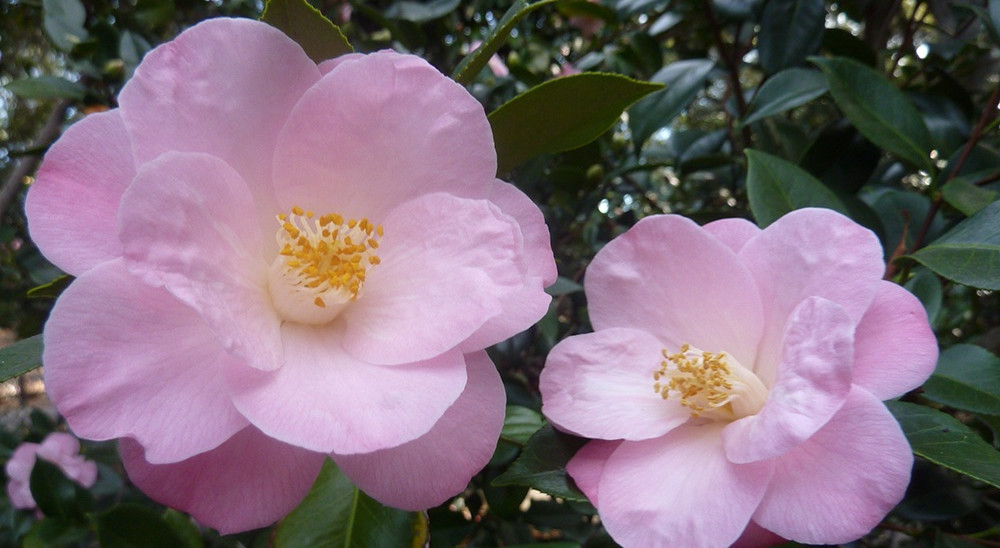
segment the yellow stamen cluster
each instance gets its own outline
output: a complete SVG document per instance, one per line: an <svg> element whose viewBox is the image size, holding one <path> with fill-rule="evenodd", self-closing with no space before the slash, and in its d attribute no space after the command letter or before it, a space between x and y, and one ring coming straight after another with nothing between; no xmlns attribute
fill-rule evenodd
<svg viewBox="0 0 1000 548"><path fill-rule="evenodd" d="M677 354L669 354L665 348L662 352L663 359L658 370L654 371L654 390L661 395L663 399L669 399L671 393L677 393L680 397L680 404L691 409L691 417L699 417L706 409L724 406L729 402L733 385L731 381L732 372L727 363L725 353L698 352L690 352L691 346L685 343Z"/></svg>
<svg viewBox="0 0 1000 548"><path fill-rule="evenodd" d="M278 214L277 219L281 227L277 235L281 256L285 257L285 265L295 281L295 285L316 293L313 305L324 308L327 304L320 294L333 290L347 291L350 300L354 300L364 284L368 268L381 262L375 253L383 233L383 226L371 224L367 218L346 220L339 214L331 213L317 218L313 212L294 205L290 214Z"/></svg>

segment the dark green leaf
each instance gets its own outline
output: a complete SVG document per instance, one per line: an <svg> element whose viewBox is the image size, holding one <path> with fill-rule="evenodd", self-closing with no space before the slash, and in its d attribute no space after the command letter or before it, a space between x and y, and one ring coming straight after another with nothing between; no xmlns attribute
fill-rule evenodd
<svg viewBox="0 0 1000 548"><path fill-rule="evenodd" d="M43 27L56 47L65 51L70 51L87 37L87 32L84 26L86 19L86 10L80 0L43 0L42 4L44 12Z"/></svg>
<svg viewBox="0 0 1000 548"><path fill-rule="evenodd" d="M758 49L762 68L770 75L787 68L799 65L810 55L816 53L822 41L826 12L824 0L769 0L765 5L760 22L761 27L758 37Z"/></svg>
<svg viewBox="0 0 1000 548"><path fill-rule="evenodd" d="M850 58L869 66L875 67L877 61L876 53L860 38L849 31L841 28L826 28L823 34L822 49L830 55Z"/></svg>
<svg viewBox="0 0 1000 548"><path fill-rule="evenodd" d="M923 396L931 400L956 408L989 415L1000 415L1000 358L984 348L974 345L958 344L942 352L934 373L923 386L924 390Z"/></svg>
<svg viewBox="0 0 1000 548"><path fill-rule="evenodd" d="M39 334L17 342L4 348L0 348L0 382L25 373L41 365L42 345L42 335Z"/></svg>
<svg viewBox="0 0 1000 548"><path fill-rule="evenodd" d="M163 515L163 519L178 537L182 540L184 548L204 548L205 543L201 533L197 526L190 517L182 513L172 509L167 509Z"/></svg>
<svg viewBox="0 0 1000 548"><path fill-rule="evenodd" d="M967 216L971 216L1000 197L1000 193L980 187L962 177L953 179L942 188L942 196L946 202L960 211Z"/></svg>
<svg viewBox="0 0 1000 548"><path fill-rule="evenodd" d="M506 416L501 434L501 438L511 441L522 446L527 443L531 436L543 426L545 422L541 414L534 410L526 407L515 405L508 405L506 409Z"/></svg>
<svg viewBox="0 0 1000 548"><path fill-rule="evenodd" d="M941 281L933 272L925 268L915 268L913 277L905 283L905 287L919 299L923 305L931 325L934 326L942 304L943 293Z"/></svg>
<svg viewBox="0 0 1000 548"><path fill-rule="evenodd" d="M515 25L528 14L545 5L553 3L560 0L540 0L536 2L529 2L525 0L516 0L500 20L492 32L477 49L471 52L459 63L453 74L453 79L462 84L468 84L486 65L490 57L497 52L506 41Z"/></svg>
<svg viewBox="0 0 1000 548"><path fill-rule="evenodd" d="M550 295L557 296L578 292L583 290L583 286L580 284L566 277L559 276L553 284L544 290Z"/></svg>
<svg viewBox="0 0 1000 548"><path fill-rule="evenodd" d="M56 298L65 290L74 279L74 277L67 275L62 275L51 282L34 287L28 290L26 294L28 298Z"/></svg>
<svg viewBox="0 0 1000 548"><path fill-rule="evenodd" d="M574 486L565 471L565 465L574 454L585 444L586 440L558 432L547 424L537 431L530 439L518 459L502 474L493 480L493 484L498 486L511 485L521 485L530 486L550 495L578 501L586 500L585 496Z"/></svg>
<svg viewBox="0 0 1000 548"><path fill-rule="evenodd" d="M886 404L901 426L915 454L935 463L996 487L1000 487L1000 453L986 442L967 426L949 415L922 405L897 401L890 401Z"/></svg>
<svg viewBox="0 0 1000 548"><path fill-rule="evenodd" d="M663 86L613 74L595 73L583 73L552 80L530 89L505 103L489 115L497 151L499 173L506 173L534 156L561 152L582 146L592 141L609 129L620 116L623 110L637 100Z"/></svg>
<svg viewBox="0 0 1000 548"><path fill-rule="evenodd" d="M58 518L47 517L36 522L22 540L21 548L49 548L65 546L73 546L86 539L89 534L89 530L81 524Z"/></svg>
<svg viewBox="0 0 1000 548"><path fill-rule="evenodd" d="M764 228L788 212L805 207L821 207L831 209L849 215L849 210L833 192L807 172L795 165L779 158L759 151L749 149L745 151L748 159L747 188L751 209L759 225Z"/></svg>
<svg viewBox="0 0 1000 548"><path fill-rule="evenodd" d="M965 220L926 247L916 252L912 257L937 273L951 280L974 287L992 290L1000 290L1000 201L996 201Z"/></svg>
<svg viewBox="0 0 1000 548"><path fill-rule="evenodd" d="M364 548L376 546L397 547L422 546L427 542L427 523L425 514L408 512L383 506L360 491L337 467L332 461L327 460L311 490L302 503L278 524L274 540L275 546L279 548Z"/></svg>
<svg viewBox="0 0 1000 548"><path fill-rule="evenodd" d="M661 69L651 78L652 82L664 84L665 88L641 100L629 110L629 122L633 135L633 140L638 149L657 130L667 125L685 109L695 98L704 85L714 65L713 61L705 59L692 59L672 63Z"/></svg>
<svg viewBox="0 0 1000 548"><path fill-rule="evenodd" d="M262 16L261 20L279 29L298 43L312 60L318 63L354 51L351 45L338 27L325 17L305 0L268 0Z"/></svg>
<svg viewBox="0 0 1000 548"><path fill-rule="evenodd" d="M404 0L400 0L391 5L385 12L385 16L392 19L400 19L416 23L424 23L447 15L457 9L460 4L460 0L432 0L429 2L420 2Z"/></svg>
<svg viewBox="0 0 1000 548"><path fill-rule="evenodd" d="M98 515L95 519L99 541L102 548L173 548L189 546L174 530L160 514L151 508L135 504L125 503L114 507Z"/></svg>
<svg viewBox="0 0 1000 548"><path fill-rule="evenodd" d="M25 78L13 81L3 86L20 98L31 99L64 98L78 100L85 99L87 88L81 84L59 77L47 75L33 78Z"/></svg>
<svg viewBox="0 0 1000 548"><path fill-rule="evenodd" d="M776 74L765 82L751 101L747 108L746 114L740 125L743 126L805 104L827 92L826 80L820 72L801 68L790 68Z"/></svg>
<svg viewBox="0 0 1000 548"><path fill-rule="evenodd" d="M984 546L972 538L966 540L960 535L945 533L939 530L935 532L933 548L980 548Z"/></svg>
<svg viewBox="0 0 1000 548"><path fill-rule="evenodd" d="M909 99L880 73L854 60L843 58L820 59L814 57L812 61L823 70L832 96L846 116L864 136L877 145L898 156L914 166L929 171L933 169L929 156L932 146L929 132L919 112Z"/></svg>
<svg viewBox="0 0 1000 548"><path fill-rule="evenodd" d="M30 477L30 490L39 508L45 515L72 521L81 522L85 520L85 514L92 506L92 497L87 490L65 476L59 467L41 458L36 458Z"/></svg>

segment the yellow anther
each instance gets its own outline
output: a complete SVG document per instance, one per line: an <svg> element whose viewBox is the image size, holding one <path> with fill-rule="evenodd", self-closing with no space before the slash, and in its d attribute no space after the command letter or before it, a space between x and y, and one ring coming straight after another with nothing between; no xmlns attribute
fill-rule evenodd
<svg viewBox="0 0 1000 548"><path fill-rule="evenodd" d="M684 343L678 353L670 354L663 348L660 368L653 371L654 389L665 400L674 395L680 396L680 405L690 408L692 417L698 417L707 410L724 406L730 401L733 387L730 368L725 353L692 352L690 345ZM659 382L664 378L667 382Z"/></svg>
<svg viewBox="0 0 1000 548"><path fill-rule="evenodd" d="M301 216L305 213L304 212L302 208L298 206L293 206L291 210L293 214L298 215L296 216Z"/></svg>
<svg viewBox="0 0 1000 548"><path fill-rule="evenodd" d="M326 307L325 303L321 297L316 297L314 300L314 304L319 307L324 308Z"/></svg>

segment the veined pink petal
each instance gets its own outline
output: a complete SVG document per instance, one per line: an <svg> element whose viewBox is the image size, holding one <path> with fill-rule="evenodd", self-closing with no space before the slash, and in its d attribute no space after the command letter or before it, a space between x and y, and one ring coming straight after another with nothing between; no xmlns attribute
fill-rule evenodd
<svg viewBox="0 0 1000 548"><path fill-rule="evenodd" d="M291 511L308 492L325 459L325 455L282 443L264 435L252 427L247 427L217 448L177 463L156 465L149 463L143 456L143 447L130 438L121 439L119 446L123 463L131 481L154 500L190 514L200 523L226 534L270 525Z"/></svg>
<svg viewBox="0 0 1000 548"><path fill-rule="evenodd" d="M523 244L518 227L494 205L484 200L469 200L442 193L435 193L411 200L392 211L383 221L384 236L377 251L382 262L370 269L362 295L342 313L347 331L343 346L358 359L380 364L398 364L429 359L455 348L492 318L504 313L504 301L524 287Z"/></svg>
<svg viewBox="0 0 1000 548"><path fill-rule="evenodd" d="M237 364L230 364L225 370L236 407L256 426L265 433L281 441L319 452L344 454L365 453L398 446L424 435L435 425L463 391L467 380L465 360L459 352L453 351L422 362L389 366L374 365L357 359L343 349L344 332L335 325L322 327L285 323L282 329L285 352L285 365L277 371L265 372Z"/></svg>
<svg viewBox="0 0 1000 548"><path fill-rule="evenodd" d="M347 455L331 455L343 472L364 492L383 503L395 507L410 510L421 510L438 505L463 490L471 478L488 463L495 449L504 421L505 394L503 385L494 365L484 351L466 355L468 382L462 394L429 431L419 438L396 447L365 454Z"/></svg>
<svg viewBox="0 0 1000 548"><path fill-rule="evenodd" d="M419 58L385 51L341 61L301 98L280 135L275 154L274 177L282 207L296 205L319 212L333 211L348 217L367 217L376 222L393 208L420 195L439 190L465 195L474 191L485 195L496 173L496 160L491 131L481 105L462 87Z"/></svg>
<svg viewBox="0 0 1000 548"><path fill-rule="evenodd" d="M584 277L591 321L596 331L612 327L631 327L648 331L676 352L684 342L708 352L726 352L749 369L754 362L763 322L762 307L753 278L731 249L690 220L679 216L664 215L644 218L626 233L610 242L596 255Z"/></svg>
<svg viewBox="0 0 1000 548"><path fill-rule="evenodd" d="M48 151L35 181L29 188L25 206L31 237L43 252L47 259L67 273L77 276L100 263L121 256L121 245L117 237L117 213L122 194L136 173L130 143L120 114L117 110L89 115L70 127Z"/></svg>
<svg viewBox="0 0 1000 548"><path fill-rule="evenodd" d="M729 424L723 431L726 454L735 463L755 462L784 454L810 437L825 424L843 404L850 390L854 350L852 345L853 333L852 321L837 303L818 297L808 297L790 314L784 336L782 355L777 377L764 406L758 414L746 417Z"/></svg>
<svg viewBox="0 0 1000 548"><path fill-rule="evenodd" d="M701 548L728 547L739 538L764 495L774 467L770 461L742 465L734 464L726 458L722 445L719 425L709 424L701 426L681 426L660 438L634 442L624 442L612 453L605 466L599 485L598 507L602 520L611 536L624 546L660 547L697 546Z"/></svg>
<svg viewBox="0 0 1000 548"><path fill-rule="evenodd" d="M773 383L780 358L786 320L803 299L810 296L822 297L841 305L854 325L858 323L874 297L885 268L881 246L874 233L836 212L824 209L808 208L793 211L778 220L748 242L740 251L740 257L751 270L759 288L764 308L764 330L754 370L767 386Z"/></svg>
<svg viewBox="0 0 1000 548"><path fill-rule="evenodd" d="M881 402L863 388L855 387L842 408L827 424L810 439L776 461L775 474L767 493L753 519L765 527L786 538L810 544L838 544L859 538L874 528L903 497L909 480L913 457L909 446L897 422Z"/></svg>
<svg viewBox="0 0 1000 548"><path fill-rule="evenodd" d="M566 470L577 486L595 506L599 505L598 488L607 460L623 441L613 441L595 440L588 443L575 454L566 465Z"/></svg>
<svg viewBox="0 0 1000 548"><path fill-rule="evenodd" d="M881 281L874 300L858 326L855 335L855 362L853 370L853 382L865 388L879 399L884 400L897 397L921 385L933 372L937 362L938 350L937 340L928 322L925 310L917 298L905 289L891 282Z"/></svg>
<svg viewBox="0 0 1000 548"><path fill-rule="evenodd" d="M691 419L690 410L673 400L665 401L654 388L654 374L662 359L662 343L644 331L630 328L608 328L597 332L571 337L560 342L550 352L540 378L540 389L543 399L543 413L561 429L587 438L639 440L658 437Z"/></svg>
<svg viewBox="0 0 1000 548"><path fill-rule="evenodd" d="M751 222L745 219L737 218L724 218L705 224L702 228L714 236L736 253L739 253L743 246L750 240L761 233L761 229Z"/></svg>
<svg viewBox="0 0 1000 548"><path fill-rule="evenodd" d="M764 548L781 545L787 543L787 540L768 530L758 525L755 521L751 520L739 539L735 542L731 548Z"/></svg>
<svg viewBox="0 0 1000 548"><path fill-rule="evenodd" d="M274 369L281 366L280 319L274 310L267 287L267 266L264 253L276 247L276 242L266 246L260 226L246 220L254 218L254 204L245 183L236 172L220 159L204 154L170 152L143 166L123 198L120 222L120 235L130 270L148 283L165 286L170 292L199 312L225 348L254 367L264 370Z"/></svg>
<svg viewBox="0 0 1000 548"><path fill-rule="evenodd" d="M221 348L197 313L160 288L150 287L128 273L122 259L101 264L85 273L67 288L55 305L44 331L44 356L46 392L77 435L92 439L104 440L127 436L136 438L147 447L147 457L154 462L174 462L216 447L248 424L232 404L221 372L222 364L235 360Z"/></svg>

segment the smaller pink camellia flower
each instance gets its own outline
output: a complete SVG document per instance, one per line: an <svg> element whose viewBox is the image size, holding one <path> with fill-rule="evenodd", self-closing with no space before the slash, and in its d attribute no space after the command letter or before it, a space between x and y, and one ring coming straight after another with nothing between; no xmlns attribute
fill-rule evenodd
<svg viewBox="0 0 1000 548"><path fill-rule="evenodd" d="M37 505L30 491L30 478L37 458L41 458L59 467L66 477L86 488L93 487L97 478L97 464L79 455L80 443L77 438L67 433L53 432L44 439L41 444L26 442L19 445L15 450L5 466L5 470L8 477L7 492L13 507L23 509L35 509Z"/></svg>
<svg viewBox="0 0 1000 548"><path fill-rule="evenodd" d="M903 288L882 279L884 264L881 246L873 233L836 212L820 209L795 210L763 230L744 220L726 219L700 227L684 217L669 215L647 217L602 249L587 270L585 287L594 333L573 336L559 343L549 356L540 381L544 413L560 429L592 440L569 461L567 471L597 508L610 535L626 547L691 546L765 546L786 539L812 544L835 544L857 539L873 529L903 496L910 477L912 453L899 425L881 402L919 386L932 373L939 350L920 302Z"/></svg>

